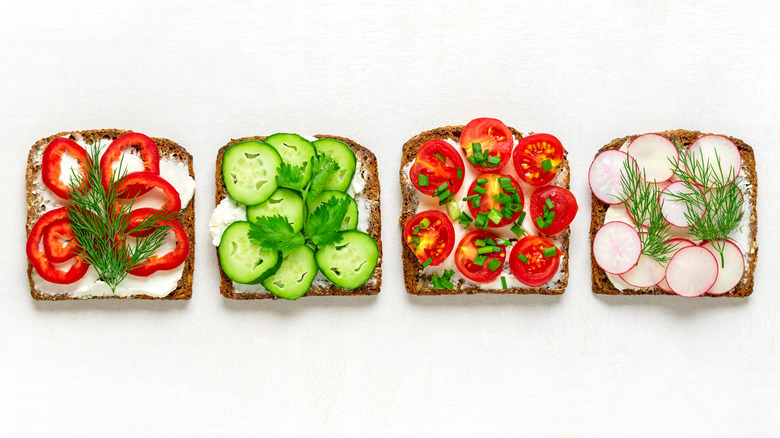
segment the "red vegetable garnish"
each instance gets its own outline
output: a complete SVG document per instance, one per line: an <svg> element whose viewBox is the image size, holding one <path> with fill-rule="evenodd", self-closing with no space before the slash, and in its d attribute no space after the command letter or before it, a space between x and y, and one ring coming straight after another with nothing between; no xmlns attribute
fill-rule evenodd
<svg viewBox="0 0 780 438"><path fill-rule="evenodd" d="M129 271L130 274L138 276L148 276L160 270L169 270L177 267L187 259L189 252L189 242L186 233L180 223L176 220L172 220L168 223L176 238L176 247L171 251L161 256L154 255L142 262L142 265Z"/></svg>
<svg viewBox="0 0 780 438"><path fill-rule="evenodd" d="M544 237L528 235L519 240L515 245L512 250L509 257L509 262L510 268L516 278L523 283L532 287L538 287L543 285L549 281L557 271L559 266L561 253L553 243ZM548 256L543 253L545 249L553 254Z"/></svg>
<svg viewBox="0 0 780 438"><path fill-rule="evenodd" d="M40 276L45 280L53 283L64 284L69 284L78 280L84 276L89 267L89 265L73 254L65 261L75 258L74 263L65 271L58 269L47 256L44 250L40 249L42 245L41 241L43 237L47 232L46 228L60 220L68 220L68 211L66 206L58 209L50 211L42 215L34 225L27 240L26 251L28 259Z"/></svg>
<svg viewBox="0 0 780 438"><path fill-rule="evenodd" d="M103 187L108 190L110 181L113 175L116 181L118 177L112 168L115 162L119 166L122 154L129 149L131 152L135 152L140 155L144 165L143 173L159 175L159 151L154 141L144 134L134 132L120 136L110 144L101 158L100 165ZM147 188L137 193L126 193L124 197L131 197L137 194L145 193L149 189ZM136 172L130 172L128 176L132 174Z"/></svg>
<svg viewBox="0 0 780 438"><path fill-rule="evenodd" d="M86 188L87 181L83 178L86 176L86 170L90 164L90 160L85 149L72 140L60 137L51 141L44 151L42 157L42 161L41 176L44 184L56 195L61 198L66 199L70 190L67 182L61 181L62 173L61 163L63 159L63 155L66 154L77 160L79 164L78 172L82 177L82 181L81 188ZM65 180L70 182L70 175L65 175Z"/></svg>

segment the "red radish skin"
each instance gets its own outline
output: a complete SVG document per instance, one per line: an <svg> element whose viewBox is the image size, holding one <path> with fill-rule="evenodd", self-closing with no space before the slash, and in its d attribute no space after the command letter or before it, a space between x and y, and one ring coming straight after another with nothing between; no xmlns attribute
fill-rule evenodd
<svg viewBox="0 0 780 438"><path fill-rule="evenodd" d="M707 294L714 295L721 295L728 292L738 285L742 278L744 273L744 254L734 242L727 240L724 245L723 258L723 265L721 262L721 255L713 245L709 242L703 243L702 247L707 249L715 256L718 267L718 277L715 283L707 292Z"/></svg>
<svg viewBox="0 0 780 438"><path fill-rule="evenodd" d="M631 226L622 222L615 221L604 225L593 238L593 253L596 263L605 271L612 274L619 275L628 271L636 265L641 255L641 244L639 233Z"/></svg>
<svg viewBox="0 0 780 438"><path fill-rule="evenodd" d="M676 252L683 248L690 246L696 246L691 240L684 238L674 238L669 240L670 243L678 243L671 255L673 256ZM672 293L672 291L669 287L664 274L664 279L656 285L657 287L663 291ZM664 270L668 266L668 262L664 266Z"/></svg>
<svg viewBox="0 0 780 438"><path fill-rule="evenodd" d="M668 139L658 134L645 134L637 137L628 145L627 151L628 155L634 158L640 170L640 173L645 181L660 183L669 180L673 175L673 169L679 158L679 154L675 145Z"/></svg>
<svg viewBox="0 0 780 438"><path fill-rule="evenodd" d="M701 246L691 246L678 250L669 262L666 271L666 281L672 292L683 297L696 297L705 294L716 282L718 275L718 267L716 259L711 252Z"/></svg>
<svg viewBox="0 0 780 438"><path fill-rule="evenodd" d="M684 193L691 193L689 189L684 182L679 181L670 184L662 191L659 197L659 202L663 217L673 226L681 228L689 228L690 224L685 215L688 209L686 202L675 199L671 194ZM697 207L696 211L703 215L704 211Z"/></svg>
<svg viewBox="0 0 780 438"><path fill-rule="evenodd" d="M626 282L633 287L640 288L648 288L656 285L664 279L665 275L665 266L659 263L647 255L641 255L636 265L627 272L619 276Z"/></svg>
<svg viewBox="0 0 780 438"><path fill-rule="evenodd" d="M624 152L617 150L608 150L600 153L596 156L591 164L588 177L591 190L594 196L603 202L607 204L613 205L621 203L620 199L623 195L623 190L621 172L624 167L624 162L629 159L634 160Z"/></svg>
<svg viewBox="0 0 780 438"><path fill-rule="evenodd" d="M703 165L707 163L716 171L718 170L718 162L715 157L720 160L720 166L722 173L716 179L717 181L710 180L709 187L719 187L734 181L739 174L741 169L742 159L738 148L732 141L725 137L720 135L705 135L696 140L688 149L689 161L695 161Z"/></svg>

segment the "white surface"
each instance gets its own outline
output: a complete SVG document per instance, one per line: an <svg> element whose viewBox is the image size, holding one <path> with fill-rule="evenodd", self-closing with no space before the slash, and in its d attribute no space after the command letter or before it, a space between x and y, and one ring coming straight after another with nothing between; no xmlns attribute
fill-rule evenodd
<svg viewBox="0 0 780 438"><path fill-rule="evenodd" d="M170 2L0 2L0 133L4 170L0 176L9 206L0 219L6 234L0 245L3 287L0 302L0 436L72 435L218 436L411 436L494 435L579 436L673 435L768 436L779 430L780 298L772 271L778 264L776 200L780 97L780 14L774 2L594 2L579 5L503 2L367 2L335 0L320 5L286 2ZM477 116L495 116L521 131L554 132L570 152L573 189L582 206L573 228L570 288L562 297L514 296L411 297L402 289L398 217L400 198L397 170L403 142L420 131L447 124L462 124ZM195 293L191 302L33 302L26 285L24 250L24 164L30 144L57 131L107 127L125 128L175 140L193 152L198 183ZM760 183L760 256L754 295L748 299L683 299L675 297L600 297L590 294L587 169L596 149L618 136L680 127L733 135L756 147ZM380 162L384 230L384 288L378 297L304 299L297 302L232 302L219 296L215 255L207 224L213 201L214 158L218 148L234 137L279 131L330 133L349 137L374 150Z"/></svg>

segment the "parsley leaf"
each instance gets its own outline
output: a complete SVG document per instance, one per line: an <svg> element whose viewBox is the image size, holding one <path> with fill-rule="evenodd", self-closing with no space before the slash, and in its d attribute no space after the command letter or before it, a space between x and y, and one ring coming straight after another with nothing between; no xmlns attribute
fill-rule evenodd
<svg viewBox="0 0 780 438"><path fill-rule="evenodd" d="M287 252L297 249L305 243L305 239L301 234L293 232L293 228L286 218L280 215L262 216L257 218L257 224L253 224L248 234L249 240L267 250Z"/></svg>
<svg viewBox="0 0 780 438"><path fill-rule="evenodd" d="M330 156L326 154L320 154L311 158L312 170L312 177L309 186L309 198L315 198L321 194L329 177L339 170L340 168L337 162Z"/></svg>
<svg viewBox="0 0 780 438"><path fill-rule="evenodd" d="M345 197L340 198L336 196L332 196L329 200L317 207L313 213L308 218L311 234L308 236L312 243L319 247L335 242L339 242L342 238L339 232L340 228L349 205L349 199Z"/></svg>
<svg viewBox="0 0 780 438"><path fill-rule="evenodd" d="M304 175L304 170L302 166L294 166L283 162L277 169L277 174L276 179L279 186L285 187L301 191L304 189L303 181Z"/></svg>

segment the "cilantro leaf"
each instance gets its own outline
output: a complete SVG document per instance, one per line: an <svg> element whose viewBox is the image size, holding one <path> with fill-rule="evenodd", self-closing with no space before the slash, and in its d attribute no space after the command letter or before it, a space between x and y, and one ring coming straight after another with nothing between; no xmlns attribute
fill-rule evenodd
<svg viewBox="0 0 780 438"><path fill-rule="evenodd" d="M304 189L303 179L304 177L304 170L302 166L293 166L287 163L281 163L277 170L278 175L275 177L279 186L285 187L300 191Z"/></svg>
<svg viewBox="0 0 780 438"><path fill-rule="evenodd" d="M340 168L337 162L330 156L326 154L320 154L311 158L312 170L312 177L309 186L309 198L315 198L321 194L329 177L339 170Z"/></svg>
<svg viewBox="0 0 780 438"><path fill-rule="evenodd" d="M291 225L286 218L280 215L262 216L257 218L257 223L252 225L248 236L250 241L258 245L267 250L287 252L297 249L305 243L304 236L298 233L294 233Z"/></svg>
<svg viewBox="0 0 780 438"><path fill-rule="evenodd" d="M308 217L311 233L308 237L316 246L320 247L335 242L339 242L342 238L339 232L340 228L349 205L349 198L343 197L332 196L329 200L317 207L313 213Z"/></svg>

